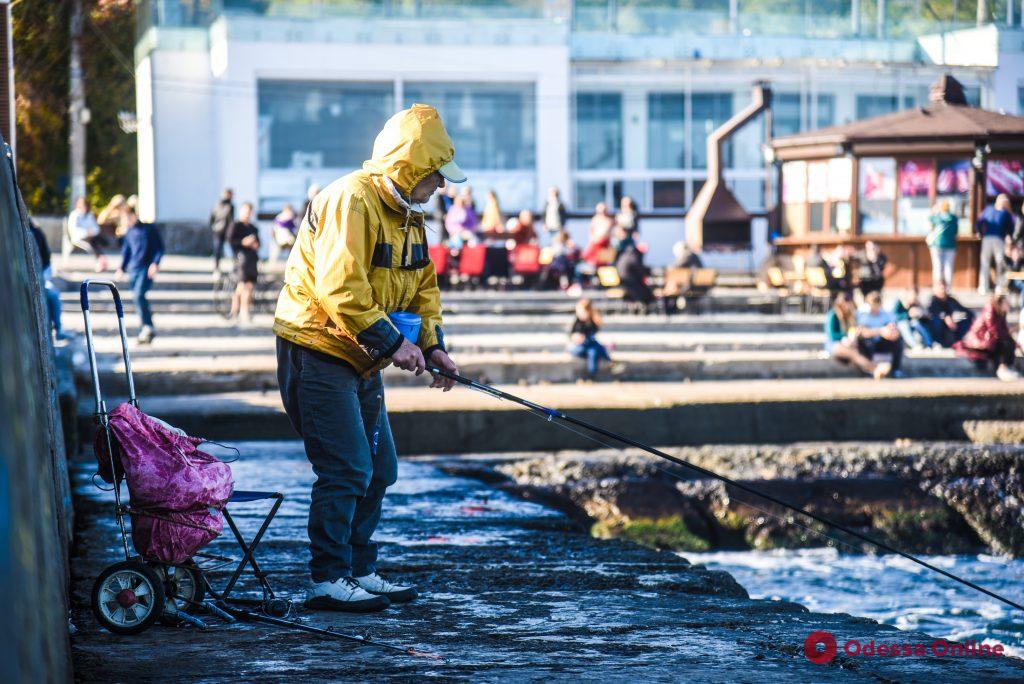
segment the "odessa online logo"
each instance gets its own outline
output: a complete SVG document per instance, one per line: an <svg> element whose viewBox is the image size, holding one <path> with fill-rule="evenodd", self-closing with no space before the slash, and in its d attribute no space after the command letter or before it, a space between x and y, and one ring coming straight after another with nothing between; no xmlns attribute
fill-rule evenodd
<svg viewBox="0 0 1024 684"><path fill-rule="evenodd" d="M928 656L941 657L998 657L1004 655L1004 645L980 643L972 640L961 642L949 642L944 639L937 639L930 644L918 643L876 643L874 639L864 643L854 639L847 639L843 645L843 652L846 656L857 657L924 657ZM826 631L813 631L806 639L804 645L804 654L809 661L816 664L826 664L832 662L838 653L838 644L834 635Z"/></svg>

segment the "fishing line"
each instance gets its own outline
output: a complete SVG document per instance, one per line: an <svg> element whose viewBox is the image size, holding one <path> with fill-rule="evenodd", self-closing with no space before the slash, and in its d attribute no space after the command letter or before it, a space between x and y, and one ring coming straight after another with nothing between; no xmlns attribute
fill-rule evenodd
<svg viewBox="0 0 1024 684"><path fill-rule="evenodd" d="M725 490L728 497L750 508L783 524L796 526L822 539L827 540L846 547L856 553L862 551L862 549L846 541L822 531L818 530L791 517L787 518L759 506L748 499L742 498ZM594 436L573 428L562 423L557 423L559 427L607 448L611 450L621 451L621 448L617 447ZM669 468L654 462L648 462L652 467L674 479L680 482L692 482ZM546 422L546 418L529 409L528 414Z"/></svg>
<svg viewBox="0 0 1024 684"><path fill-rule="evenodd" d="M425 370L501 400L506 400L527 408L546 421L565 427L572 425L623 444L637 448L675 464L692 470L710 479L714 479L787 509L881 549L900 556L947 578L955 581L1019 610L1024 612L1024 605L932 564L917 557L821 515L787 502L773 495L763 492L758 489L645 444L636 440L573 417L555 409L549 408L484 384L428 364Z"/></svg>

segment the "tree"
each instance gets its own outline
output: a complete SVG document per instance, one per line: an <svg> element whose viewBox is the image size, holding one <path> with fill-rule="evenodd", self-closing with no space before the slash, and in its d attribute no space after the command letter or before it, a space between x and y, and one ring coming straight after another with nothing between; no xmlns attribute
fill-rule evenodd
<svg viewBox="0 0 1024 684"><path fill-rule="evenodd" d="M69 14L67 1L39 2L24 0L14 5L12 18L14 38L19 182L29 209L37 213L65 213L68 202L68 92ZM89 200L95 205L105 203L114 193L133 194L137 186L137 149L135 135L121 130L117 113L135 110L133 54L135 38L135 9L133 0L83 0L85 17L82 50L86 87L86 101L92 117L87 129L87 171Z"/></svg>

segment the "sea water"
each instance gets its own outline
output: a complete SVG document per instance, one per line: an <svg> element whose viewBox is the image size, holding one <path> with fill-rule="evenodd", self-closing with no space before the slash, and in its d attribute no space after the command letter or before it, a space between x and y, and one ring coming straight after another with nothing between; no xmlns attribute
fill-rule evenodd
<svg viewBox="0 0 1024 684"><path fill-rule="evenodd" d="M795 601L816 612L840 612L871 618L904 630L914 630L953 641L976 640L1003 643L1008 653L1024 658L1024 613L901 557L893 555L861 555L841 554L833 548L826 549L690 553L680 554L693 563L728 572L755 598ZM1024 603L1024 560L982 554L966 556L921 556L923 560L1017 602Z"/></svg>

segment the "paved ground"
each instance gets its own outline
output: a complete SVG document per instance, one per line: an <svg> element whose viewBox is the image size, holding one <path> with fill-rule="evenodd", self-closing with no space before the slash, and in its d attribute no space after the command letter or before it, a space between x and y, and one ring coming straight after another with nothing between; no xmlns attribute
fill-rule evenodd
<svg viewBox="0 0 1024 684"><path fill-rule="evenodd" d="M415 603L373 616L358 617L298 611L296 617L305 623L358 633L440 654L446 662L415 659L269 627L212 622L209 631L158 626L137 637L117 637L98 629L82 600L102 566L117 559L116 528L102 502L108 499L89 482L93 464L83 463L75 470L79 535L73 568L75 670L80 681L129 682L164 681L407 681L428 679L471 681L534 681L570 678L647 681L981 681L1024 680L1024 662L1007 659L869 658L841 656L830 666L811 664L803 655L803 642L813 630L828 630L843 640L933 643L928 636L895 630L845 615L815 615L790 602L752 601L729 576L690 565L679 557L613 541L599 541L582 534L564 517L537 505L521 502L478 482L444 474L436 461L402 462L399 484L393 489L380 533L385 572L417 583L426 595ZM311 472L296 443L240 443L243 456L232 466L238 487L282 489L288 498L259 556L285 595L300 597L304 574L304 528ZM259 522L254 508L237 508L244 529L250 533ZM230 549L219 539L212 551Z"/></svg>

